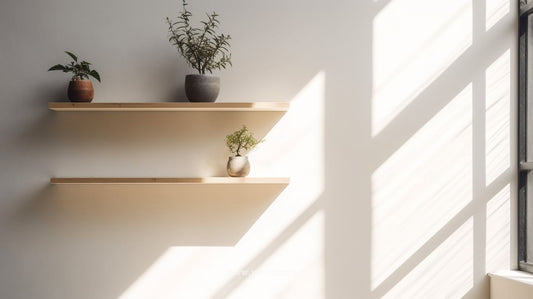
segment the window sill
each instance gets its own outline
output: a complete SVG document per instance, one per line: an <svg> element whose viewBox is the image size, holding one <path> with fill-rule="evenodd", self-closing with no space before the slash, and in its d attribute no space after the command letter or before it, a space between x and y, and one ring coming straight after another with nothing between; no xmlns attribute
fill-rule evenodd
<svg viewBox="0 0 533 299"><path fill-rule="evenodd" d="M533 274L516 270L510 271L503 271L489 274L490 280L490 299L496 299L510 298L517 299L528 299L533 298Z"/></svg>

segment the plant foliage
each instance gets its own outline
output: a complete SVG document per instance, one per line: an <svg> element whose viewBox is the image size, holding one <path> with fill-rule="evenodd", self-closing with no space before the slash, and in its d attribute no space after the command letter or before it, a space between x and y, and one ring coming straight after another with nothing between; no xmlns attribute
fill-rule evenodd
<svg viewBox="0 0 533 299"><path fill-rule="evenodd" d="M220 23L217 18L218 16L215 12L207 14L207 20L201 22L204 28L195 28L190 25L191 12L187 10L187 4L186 0L182 0L183 10L179 15L177 21L173 21L167 17L166 19L169 27L169 31L170 35L169 42L178 48L179 53L184 57L189 65L201 74L210 73L215 69L225 69L228 64L231 66L231 55L229 49L231 36L222 34L218 35L214 32Z"/></svg>
<svg viewBox="0 0 533 299"><path fill-rule="evenodd" d="M65 50L65 53L71 57L73 61L68 64L63 65L57 64L51 67L48 71L60 70L66 73L70 72L74 74L71 80L78 80L89 79L89 75L90 76L101 82L99 73L95 70L91 70L90 67L91 63L86 61L82 61L78 63L78 57L71 52Z"/></svg>
<svg viewBox="0 0 533 299"><path fill-rule="evenodd" d="M258 141L254 136L253 133L249 132L246 126L244 124L241 129L238 130L233 133L226 136L226 144L232 153L233 153L237 156L241 156L241 151L243 150L247 151L252 149L260 143L265 141L263 140Z"/></svg>

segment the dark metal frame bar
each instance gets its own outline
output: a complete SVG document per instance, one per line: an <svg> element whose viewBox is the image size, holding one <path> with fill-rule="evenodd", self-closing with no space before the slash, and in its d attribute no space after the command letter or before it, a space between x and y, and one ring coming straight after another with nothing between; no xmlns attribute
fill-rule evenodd
<svg viewBox="0 0 533 299"><path fill-rule="evenodd" d="M532 1L528 3L523 2L525 1L520 1L520 11L519 11L521 18L523 14L524 15L529 15L532 11L533 13L533 1Z"/></svg>
<svg viewBox="0 0 533 299"><path fill-rule="evenodd" d="M533 12L533 2L528 3L520 3L519 36L519 53L518 106L518 263L519 269L524 271L533 272L533 264L528 264L527 250L527 178L530 171L533 170L533 162L527 162L527 118L528 76L528 46L529 30L528 21L529 17Z"/></svg>

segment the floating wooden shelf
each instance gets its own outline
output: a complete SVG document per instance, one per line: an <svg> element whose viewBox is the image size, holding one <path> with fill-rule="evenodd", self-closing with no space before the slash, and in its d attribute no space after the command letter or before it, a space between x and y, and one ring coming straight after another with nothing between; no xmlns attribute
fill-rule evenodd
<svg viewBox="0 0 533 299"><path fill-rule="evenodd" d="M289 184L290 180L289 178L254 178L246 177L242 178L228 177L205 177L201 178L50 178L50 184L112 184L127 185L150 184L176 184L183 185L206 184L285 184L285 185Z"/></svg>
<svg viewBox="0 0 533 299"><path fill-rule="evenodd" d="M48 102L49 109L56 111L125 111L185 111L198 112L221 111L227 111L231 112L240 111L246 111L253 112L257 111L274 112L283 112L287 111L289 107L289 103L283 102L259 102L237 103L226 102L204 103L178 102L128 103L83 103L61 102Z"/></svg>

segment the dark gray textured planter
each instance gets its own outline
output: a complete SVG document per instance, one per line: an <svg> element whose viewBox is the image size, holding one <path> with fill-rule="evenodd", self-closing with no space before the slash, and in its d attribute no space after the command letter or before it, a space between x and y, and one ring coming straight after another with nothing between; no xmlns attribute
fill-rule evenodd
<svg viewBox="0 0 533 299"><path fill-rule="evenodd" d="M185 89L187 98L191 102L215 102L220 90L220 78L216 76L203 75L195 74L186 75L185 82Z"/></svg>

